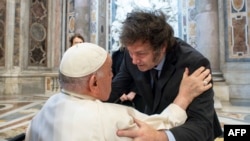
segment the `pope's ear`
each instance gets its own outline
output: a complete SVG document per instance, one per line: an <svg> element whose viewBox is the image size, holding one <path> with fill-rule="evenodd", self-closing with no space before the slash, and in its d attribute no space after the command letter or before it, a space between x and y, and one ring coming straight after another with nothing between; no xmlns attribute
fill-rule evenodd
<svg viewBox="0 0 250 141"><path fill-rule="evenodd" d="M100 90L97 82L97 78L95 74L94 74L90 76L88 83L90 95L94 97L98 98L100 94Z"/></svg>
<svg viewBox="0 0 250 141"><path fill-rule="evenodd" d="M88 84L89 82L89 87L92 91L93 88L94 90L97 85L97 79L95 74L93 74L92 76L91 74Z"/></svg>

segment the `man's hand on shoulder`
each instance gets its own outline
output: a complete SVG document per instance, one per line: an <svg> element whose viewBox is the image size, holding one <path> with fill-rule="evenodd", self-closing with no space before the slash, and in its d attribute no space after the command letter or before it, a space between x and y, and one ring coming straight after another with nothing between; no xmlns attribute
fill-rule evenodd
<svg viewBox="0 0 250 141"><path fill-rule="evenodd" d="M160 131L156 130L145 123L137 119L134 119L134 122L137 124L138 128L139 129L129 129L119 130L117 131L117 135L121 137L126 137L133 138L134 141L168 141L168 138L164 130Z"/></svg>

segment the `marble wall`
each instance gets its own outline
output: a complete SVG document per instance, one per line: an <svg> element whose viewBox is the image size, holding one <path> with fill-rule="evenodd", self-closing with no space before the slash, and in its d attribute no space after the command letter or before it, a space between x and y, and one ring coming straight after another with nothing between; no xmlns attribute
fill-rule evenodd
<svg viewBox="0 0 250 141"><path fill-rule="evenodd" d="M0 83L1 87L0 92L1 95L6 94L10 95L17 94L25 94L44 93L45 89L45 77L47 73L52 73L57 72L61 56L61 49L63 40L62 39L63 35L61 35L62 27L61 17L63 1L59 0L52 1L46 0L7 0L1 1L0 12L1 10L0 19L1 35L2 35L0 48L2 56L0 56Z"/></svg>
<svg viewBox="0 0 250 141"><path fill-rule="evenodd" d="M6 0L2 0L1 2L0 0L0 13L1 11L0 18L0 34L1 32L0 37L0 67L4 67L5 65L5 45L4 47L5 43L5 37L3 33L5 32L6 16Z"/></svg>
<svg viewBox="0 0 250 141"><path fill-rule="evenodd" d="M192 45L210 60L213 73L213 78L215 82L214 88L215 88L215 95L224 100L229 100L233 102L238 101L244 101L249 104L250 102L250 77L249 38L250 40L249 31L249 17L250 13L249 8L250 0L223 0L219 1L215 0L190 0L184 1L182 0L181 7L183 7L182 16L183 21L182 32L183 38Z"/></svg>
<svg viewBox="0 0 250 141"><path fill-rule="evenodd" d="M250 19L249 18L250 13L249 9L250 5L250 0L224 0L219 2L220 9L219 13L220 17L219 16L220 22L220 59L221 69L223 73L226 82L229 87L229 93L231 102L244 101L249 104L250 102L250 59L249 52L250 54L249 41L250 37L249 30Z"/></svg>

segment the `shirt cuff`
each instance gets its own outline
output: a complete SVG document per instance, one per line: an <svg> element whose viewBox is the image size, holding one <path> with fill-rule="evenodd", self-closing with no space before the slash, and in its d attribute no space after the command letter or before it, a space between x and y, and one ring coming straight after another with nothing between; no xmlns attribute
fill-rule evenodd
<svg viewBox="0 0 250 141"><path fill-rule="evenodd" d="M165 130L166 133L168 137L169 141L176 141L176 140L172 132L168 130Z"/></svg>
<svg viewBox="0 0 250 141"><path fill-rule="evenodd" d="M182 124L186 121L187 117L186 111L184 110L179 106L173 103L171 103L160 115L164 116L169 117L169 121L171 121L172 122L174 127L178 126Z"/></svg>

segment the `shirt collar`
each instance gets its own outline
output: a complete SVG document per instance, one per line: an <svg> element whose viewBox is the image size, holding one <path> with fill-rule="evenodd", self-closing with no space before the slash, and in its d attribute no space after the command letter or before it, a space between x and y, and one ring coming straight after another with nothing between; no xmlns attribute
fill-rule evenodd
<svg viewBox="0 0 250 141"><path fill-rule="evenodd" d="M165 54L162 60L161 60L159 64L155 67L153 68L159 71L161 71L163 67L165 60L166 56Z"/></svg>
<svg viewBox="0 0 250 141"><path fill-rule="evenodd" d="M67 95L70 96L80 99L86 99L90 100L94 100L97 99L93 97L88 95L79 94L64 90L63 88L61 91L62 93Z"/></svg>

